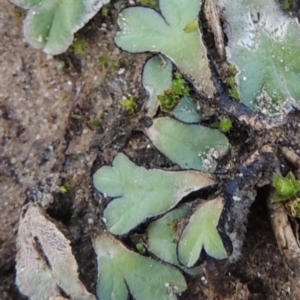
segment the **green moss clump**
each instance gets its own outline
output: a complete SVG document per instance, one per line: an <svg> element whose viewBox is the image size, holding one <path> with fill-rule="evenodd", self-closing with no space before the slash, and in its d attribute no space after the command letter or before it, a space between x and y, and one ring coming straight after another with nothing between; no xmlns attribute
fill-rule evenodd
<svg viewBox="0 0 300 300"><path fill-rule="evenodd" d="M158 96L158 99L160 103L161 107L163 111L170 111L174 109L178 103L180 98L179 97L179 96L173 93L172 90L166 90L164 93L164 94Z"/></svg>
<svg viewBox="0 0 300 300"><path fill-rule="evenodd" d="M190 90L186 82L183 78L181 74L179 73L175 73L175 78L173 79L172 86L172 92L177 95L180 96L188 96L190 92Z"/></svg>
<svg viewBox="0 0 300 300"><path fill-rule="evenodd" d="M101 16L105 18L108 17L109 11L110 7L109 9L109 4L107 4L103 6L101 10Z"/></svg>
<svg viewBox="0 0 300 300"><path fill-rule="evenodd" d="M134 113L138 106L137 103L137 98L131 95L130 96L121 100L120 103L130 114Z"/></svg>
<svg viewBox="0 0 300 300"><path fill-rule="evenodd" d="M229 89L229 96L235 100L239 100L240 98L235 77L238 72L238 71L234 65L229 65L227 72L226 83Z"/></svg>
<svg viewBox="0 0 300 300"><path fill-rule="evenodd" d="M179 101L181 97L185 96L189 96L190 90L190 89L180 73L175 73L175 77L172 82L172 88L167 90L161 95L158 96L162 110L167 111L169 111L175 108Z"/></svg>
<svg viewBox="0 0 300 300"><path fill-rule="evenodd" d="M288 200L295 199L300 191L300 182L297 180L292 172L290 172L284 177L279 174L274 174L273 179L273 185L275 188L274 202L284 202Z"/></svg>
<svg viewBox="0 0 300 300"><path fill-rule="evenodd" d="M232 128L233 127L232 122L229 118L225 118L223 119L222 119L219 125L219 129L220 131L225 133L230 131Z"/></svg>
<svg viewBox="0 0 300 300"><path fill-rule="evenodd" d="M229 93L230 97L236 100L239 100L240 98L237 88L238 87L233 87L235 88L231 88L229 91Z"/></svg>
<svg viewBox="0 0 300 300"><path fill-rule="evenodd" d="M82 121L83 119L81 115L77 114L73 114L72 113L71 118L75 120Z"/></svg>
<svg viewBox="0 0 300 300"><path fill-rule="evenodd" d="M74 39L73 46L74 54L77 55L83 53L86 47L86 44L84 40L82 39L76 39L75 41Z"/></svg>
<svg viewBox="0 0 300 300"><path fill-rule="evenodd" d="M100 120L95 118L91 118L89 122L91 126L95 127L96 128L100 128L101 126L101 121Z"/></svg>
<svg viewBox="0 0 300 300"><path fill-rule="evenodd" d="M234 87L236 84L235 77L233 76L231 76L226 79L226 84L231 87Z"/></svg>
<svg viewBox="0 0 300 300"><path fill-rule="evenodd" d="M137 251L142 255L146 254L146 249L145 245L141 243L137 243L136 246Z"/></svg>
<svg viewBox="0 0 300 300"><path fill-rule="evenodd" d="M59 186L58 191L59 193L64 195L64 194L68 193L71 189L72 188L70 183L67 181L63 184L64 185Z"/></svg>
<svg viewBox="0 0 300 300"><path fill-rule="evenodd" d="M158 1L156 0L141 0L141 4L142 4L146 6L150 7L154 9L158 9L159 8L158 3Z"/></svg>
<svg viewBox="0 0 300 300"><path fill-rule="evenodd" d="M292 2L288 0L284 0L282 4L283 11L284 10L291 10L292 8Z"/></svg>
<svg viewBox="0 0 300 300"><path fill-rule="evenodd" d="M119 69L121 65L119 61L114 60L105 56L100 56L98 59L99 63L105 67L109 68L107 69L112 69L114 70Z"/></svg>
<svg viewBox="0 0 300 300"><path fill-rule="evenodd" d="M238 72L237 68L233 65L229 65L227 70L228 74L228 76L235 76Z"/></svg>

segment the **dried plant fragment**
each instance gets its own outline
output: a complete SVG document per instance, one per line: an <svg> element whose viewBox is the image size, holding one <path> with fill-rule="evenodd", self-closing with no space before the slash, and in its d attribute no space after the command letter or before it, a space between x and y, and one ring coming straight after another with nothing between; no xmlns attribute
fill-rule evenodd
<svg viewBox="0 0 300 300"><path fill-rule="evenodd" d="M268 205L270 218L275 237L276 237L278 247L283 255L285 264L289 272L289 279L295 299L298 299L300 295L300 284L299 280L300 272L300 252L299 241L298 236L294 234L292 227L285 209L283 205L279 203L275 203L273 199L273 194L271 194L268 200Z"/></svg>
<svg viewBox="0 0 300 300"><path fill-rule="evenodd" d="M20 221L17 239L16 276L16 282L21 292L27 296L32 300L46 300L61 296L61 289L73 300L97 300L94 296L88 292L81 282L78 277L78 268L77 263L72 253L70 243L54 224L48 220L44 215L41 208L33 203L29 203L26 208Z"/></svg>
<svg viewBox="0 0 300 300"><path fill-rule="evenodd" d="M296 154L293 150L287 147L283 147L282 146L281 151L285 159L293 165L295 169L295 174L297 178L300 178L300 156Z"/></svg>
<svg viewBox="0 0 300 300"><path fill-rule="evenodd" d="M215 3L215 0L206 0L204 6L205 17L206 17L209 27L212 31L214 35L215 45L219 55L222 60L226 59L225 58L225 47L223 30L221 24L218 10Z"/></svg>

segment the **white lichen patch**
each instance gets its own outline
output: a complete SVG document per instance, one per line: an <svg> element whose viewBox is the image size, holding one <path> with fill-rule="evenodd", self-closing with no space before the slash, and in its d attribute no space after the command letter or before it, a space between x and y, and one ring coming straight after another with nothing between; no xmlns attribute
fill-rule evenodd
<svg viewBox="0 0 300 300"><path fill-rule="evenodd" d="M283 116L287 114L291 109L292 105L295 101L291 98L287 98L285 101L277 103L274 102L273 99L276 98L276 91L271 97L263 87L262 93L258 96L257 97L254 102L254 111L261 115L266 117L272 119L282 120Z"/></svg>
<svg viewBox="0 0 300 300"><path fill-rule="evenodd" d="M199 157L202 161L204 170L208 172L214 171L216 167L218 162L218 159L224 155L228 150L228 147L226 147L223 145L215 145L215 146L211 148L207 147L208 148L207 151L202 152L198 154Z"/></svg>

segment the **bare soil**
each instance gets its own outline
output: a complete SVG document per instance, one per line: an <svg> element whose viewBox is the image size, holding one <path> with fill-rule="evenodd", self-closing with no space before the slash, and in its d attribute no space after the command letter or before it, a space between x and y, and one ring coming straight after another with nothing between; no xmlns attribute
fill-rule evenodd
<svg viewBox="0 0 300 300"><path fill-rule="evenodd" d="M80 268L80 276L89 291L95 292L96 262L90 237L102 232L101 214L106 200L94 190L91 180L92 173L102 165L110 163L117 152L124 152L137 164L150 168L157 167L165 169L176 168L165 157L156 150L140 130L137 113L131 115L118 103L123 96L136 95L140 109L146 94L141 85L141 71L147 55L133 55L120 51L114 44L113 39L118 28L116 24L117 8L111 4L107 17L100 13L75 36L87 45L82 53L75 55L71 47L66 54L52 58L28 46L23 39L22 28L23 13L7 0L1 0L0 21L0 233L0 299L5 300L27 299L19 293L15 283L15 262L16 248L15 243L19 217L24 203L51 194L54 200L47 212L49 216L71 241L73 250ZM269 218L266 199L268 188L262 180L257 189L257 195L248 215L248 221L243 229L244 239L242 255L238 261L218 268L216 262L206 261L206 274L198 278L188 278L189 288L180 298L184 300L205 299L296 299L288 276L289 271L284 264L274 236ZM223 170L227 169L230 161L234 167L253 153L255 149L275 139L279 143L299 149L299 112L295 112L286 124L279 128L275 138L256 135L236 120L233 132L228 136L232 143L231 155L221 162ZM206 113L210 121L221 112L218 107L209 107ZM72 188L65 194L59 193L59 187L68 182ZM99 62L100 55L117 64L113 66ZM282 171L290 168L280 156Z"/></svg>

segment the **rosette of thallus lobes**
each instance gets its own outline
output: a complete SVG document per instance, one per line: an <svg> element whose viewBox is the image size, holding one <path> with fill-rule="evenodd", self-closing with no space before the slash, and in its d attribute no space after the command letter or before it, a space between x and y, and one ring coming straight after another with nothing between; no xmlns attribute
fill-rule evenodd
<svg viewBox="0 0 300 300"><path fill-rule="evenodd" d="M228 62L236 66L238 70L236 80L241 100L255 112L259 114L275 121L281 121L295 107L299 108L300 94L299 84L300 80L300 28L298 20L283 12L275 0L216 0L217 4L222 17L224 20L225 32L228 38L228 44L226 50L227 58Z"/></svg>
<svg viewBox="0 0 300 300"><path fill-rule="evenodd" d="M298 21L282 11L278 4L275 0L215 0L224 24L225 32L228 38L226 53L227 61L237 68L236 79L240 100L258 114L274 121L281 121L294 106L299 107L300 93L298 86L300 78L300 29ZM116 39L117 45L130 52L159 52L168 57L176 66L179 70L192 80L196 89L211 97L215 91L211 78L205 47L201 40L201 34L197 24L199 9L203 1L173 1L161 0L159 4L159 12L146 7L126 8L118 20L121 30Z"/></svg>
<svg viewBox="0 0 300 300"><path fill-rule="evenodd" d="M143 131L158 150L177 166L173 171L157 169L147 169L137 165L122 153L116 155L111 166L103 165L93 176L94 185L109 201L103 212L102 220L108 232L94 240L94 245L98 258L98 276L97 293L100 299L127 299L129 292L136 300L155 299L177 299L177 295L187 288L182 272L192 275L201 274L202 268L198 262L204 252L217 259L226 259L228 255L218 228L224 206L224 198L212 196L210 200L198 199L189 203L182 200L192 193L211 188L218 184L218 179L213 173L217 167L218 160L228 151L229 143L225 135L217 130L200 125L201 117L195 102L190 96L182 78L178 75L172 80L172 61L179 71L192 81L196 89L211 97L215 91L212 81L205 47L202 41L198 23L201 1L167 1L163 0L159 2L160 12L146 7L130 7L123 10L118 19L120 31L115 41L119 47L130 52L159 52L164 58L156 56L148 60L145 65L142 80L149 97L144 106L148 120ZM160 100L163 95L174 96L175 107L167 106L164 111L174 116L155 118L158 108L163 106ZM137 251L130 250L118 239L132 239L137 232L147 238L138 243L132 240ZM177 91L178 85L182 87L182 91Z"/></svg>

